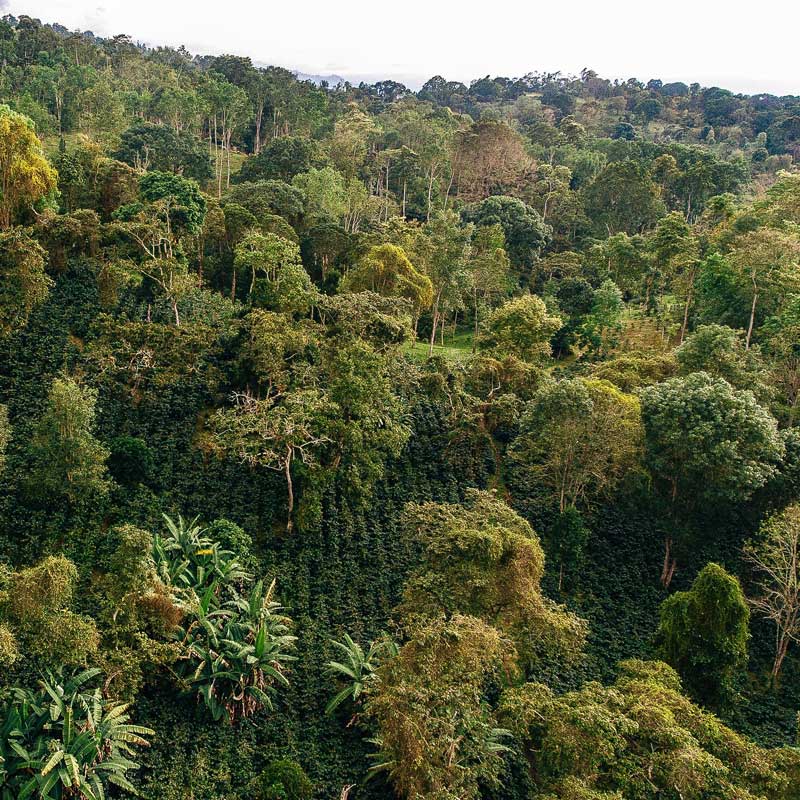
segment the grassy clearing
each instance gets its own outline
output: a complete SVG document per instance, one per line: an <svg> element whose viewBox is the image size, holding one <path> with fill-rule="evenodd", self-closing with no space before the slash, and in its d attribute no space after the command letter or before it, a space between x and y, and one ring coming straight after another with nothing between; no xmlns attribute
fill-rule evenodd
<svg viewBox="0 0 800 800"><path fill-rule="evenodd" d="M445 345L435 344L433 350L434 355L440 355L451 361L458 361L466 358L472 353L473 339L472 330L458 330L455 335L445 334ZM414 344L405 345L404 351L413 361L422 362L428 360L429 345L427 341L419 340Z"/></svg>

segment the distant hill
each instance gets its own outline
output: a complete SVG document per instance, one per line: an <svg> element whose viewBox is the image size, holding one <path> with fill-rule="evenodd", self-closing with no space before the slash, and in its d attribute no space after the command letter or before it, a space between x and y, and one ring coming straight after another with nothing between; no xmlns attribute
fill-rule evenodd
<svg viewBox="0 0 800 800"><path fill-rule="evenodd" d="M324 75L320 74L310 74L295 70L292 71L300 81L309 81L317 85L321 85L324 83L332 87L346 82L346 79L339 75L333 74L328 74ZM354 82L350 78L351 83Z"/></svg>

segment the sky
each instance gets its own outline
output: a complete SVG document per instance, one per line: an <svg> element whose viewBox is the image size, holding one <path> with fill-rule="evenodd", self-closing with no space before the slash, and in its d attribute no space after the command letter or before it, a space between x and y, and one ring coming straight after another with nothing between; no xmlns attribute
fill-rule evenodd
<svg viewBox="0 0 800 800"><path fill-rule="evenodd" d="M748 93L800 94L800 61L798 51L800 3L790 0L761 0L760 4L735 0L604 0L563 2L528 0L401 0L393 3L368 0L139 0L0 0L2 13L25 14L104 36L126 33L149 45L185 45L192 53L248 55L259 64L273 64L314 74L334 74L357 80L397 79L414 88L433 74L467 82L488 74L515 77L534 71L576 74L586 66L605 77L694 81Z"/></svg>

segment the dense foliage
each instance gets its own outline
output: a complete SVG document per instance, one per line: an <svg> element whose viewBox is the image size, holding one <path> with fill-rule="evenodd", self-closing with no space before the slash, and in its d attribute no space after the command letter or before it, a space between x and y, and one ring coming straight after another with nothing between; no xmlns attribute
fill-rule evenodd
<svg viewBox="0 0 800 800"><path fill-rule="evenodd" d="M199 56L6 16L0 30L0 797L92 800L137 795L150 800L291 800L401 797L405 800L796 800L800 783L800 427L800 97L741 96L716 87L541 74L458 83L434 76L416 93L395 82L327 87L235 55Z"/></svg>

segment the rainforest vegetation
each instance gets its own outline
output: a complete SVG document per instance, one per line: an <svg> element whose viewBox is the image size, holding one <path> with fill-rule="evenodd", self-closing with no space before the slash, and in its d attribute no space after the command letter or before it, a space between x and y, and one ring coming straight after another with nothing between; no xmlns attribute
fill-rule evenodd
<svg viewBox="0 0 800 800"><path fill-rule="evenodd" d="M480 78L468 86L436 75L415 93L399 83L319 85L235 55L203 56L6 16L0 31L0 799L94 800L135 796L157 800L798 800L800 786L800 97L746 96L695 84L607 80L592 72Z"/></svg>

